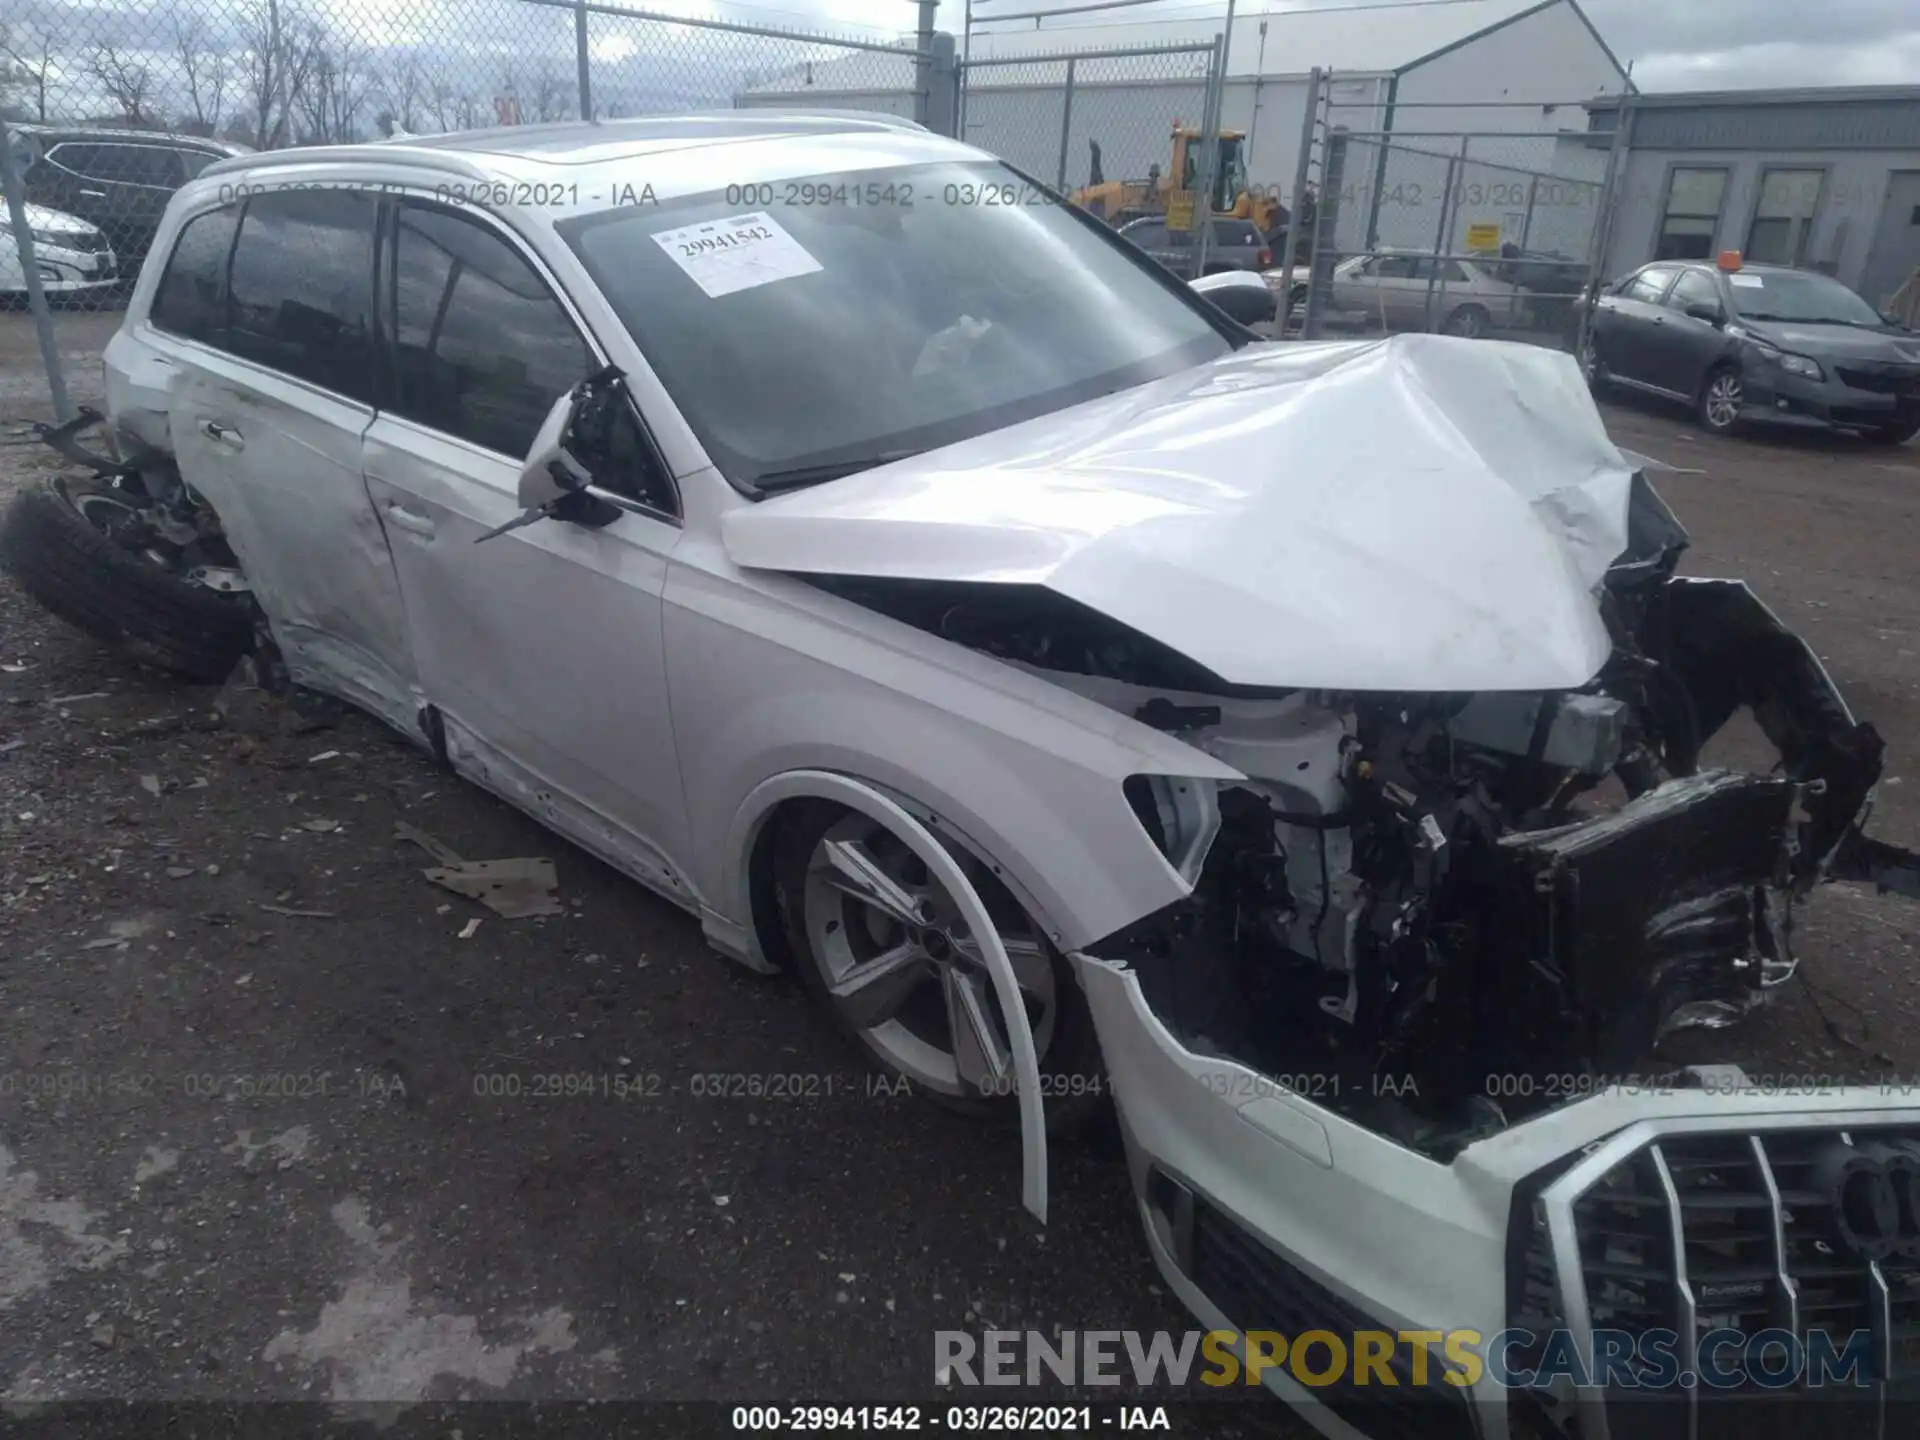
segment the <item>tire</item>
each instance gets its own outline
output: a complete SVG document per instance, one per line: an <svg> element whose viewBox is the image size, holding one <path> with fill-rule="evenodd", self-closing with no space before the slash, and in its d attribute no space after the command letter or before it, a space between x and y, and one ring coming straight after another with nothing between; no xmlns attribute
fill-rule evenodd
<svg viewBox="0 0 1920 1440"><path fill-rule="evenodd" d="M828 840L852 841L891 869L890 848L896 846L908 872L917 864L892 832L856 812L822 800L785 814L773 856L774 902L794 964L807 990L872 1071L892 1081L908 1080L912 1090L953 1111L996 1123L1018 1126L1019 1112L1010 1069L988 1096L959 1076L929 1075L933 1067L914 1057L919 1046L930 1056L958 1052L943 1018L947 970L939 967L893 1010L880 1026L863 1026L834 994L835 960L822 950L835 939L823 935L816 903L821 890L820 855ZM1049 1133L1079 1132L1102 1109L1106 1086L1091 1014L1068 961L1042 937L1002 883L970 856L955 855L1000 928L1003 941L1018 947L1050 982L1049 1004L1039 1004L1029 995L1029 1022L1033 1022ZM859 918L880 913L857 899L844 898L842 942L850 948L857 939L883 953L899 947L898 934L860 935ZM993 1002L990 1015L998 1022L999 1005ZM905 1033L889 1037L889 1026Z"/></svg>
<svg viewBox="0 0 1920 1440"><path fill-rule="evenodd" d="M1703 382L1696 403L1696 415L1703 428L1714 435L1728 435L1737 427L1743 398L1742 375L1737 367L1723 364L1710 371Z"/></svg>
<svg viewBox="0 0 1920 1440"><path fill-rule="evenodd" d="M1441 328L1443 334L1472 339L1484 338L1491 330L1491 317L1488 311L1475 303L1458 306L1448 314Z"/></svg>
<svg viewBox="0 0 1920 1440"><path fill-rule="evenodd" d="M225 679L255 641L250 606L167 572L142 555L122 548L80 514L66 483L56 476L21 492L0 520L0 563L34 599L55 615L141 661L191 680L214 683Z"/></svg>

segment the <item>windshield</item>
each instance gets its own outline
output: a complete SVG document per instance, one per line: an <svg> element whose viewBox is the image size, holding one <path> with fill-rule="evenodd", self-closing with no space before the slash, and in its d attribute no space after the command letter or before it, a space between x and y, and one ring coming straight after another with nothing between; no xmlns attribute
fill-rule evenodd
<svg viewBox="0 0 1920 1440"><path fill-rule="evenodd" d="M1837 281L1813 272L1743 270L1728 275L1737 314L1746 319L1810 323L1830 323L1881 328L1885 323L1866 301Z"/></svg>
<svg viewBox="0 0 1920 1440"><path fill-rule="evenodd" d="M560 227L720 469L737 485L772 488L823 479L1000 428L1202 363L1233 348L1202 311L1118 244L1064 210L1058 201L998 164L939 163L739 186L688 199L583 217Z"/></svg>

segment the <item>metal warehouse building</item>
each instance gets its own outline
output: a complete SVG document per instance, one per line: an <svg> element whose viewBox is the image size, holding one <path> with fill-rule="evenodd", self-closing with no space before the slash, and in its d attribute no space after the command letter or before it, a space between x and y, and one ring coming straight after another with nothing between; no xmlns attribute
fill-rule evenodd
<svg viewBox="0 0 1920 1440"><path fill-rule="evenodd" d="M1677 94L1634 97L1623 121L1617 100L1592 105L1594 128L1608 131L1624 123L1627 156L1609 229L1605 273L1613 276L1657 258L1704 258L1732 248L1754 261L1797 265L1829 273L1880 307L1920 266L1920 86Z"/></svg>
<svg viewBox="0 0 1920 1440"><path fill-rule="evenodd" d="M1394 131L1391 153L1355 142L1342 194L1379 194L1362 226L1379 244L1433 244L1436 223L1448 223L1447 182L1471 178L1451 162L1468 156L1484 199L1457 220L1553 227L1555 206L1570 239L1591 233L1606 156L1603 147L1559 145L1544 132L1585 133L1590 122L1586 102L1630 90L1625 72L1575 0L1463 0L1449 4L1387 9L1254 12L1236 17L1229 40L1221 124L1246 133L1248 180L1284 192L1292 187L1312 69L1329 72L1325 121L1358 132ZM1144 176L1151 164L1166 165L1171 123L1200 121L1210 56L1196 48L1184 55L1090 57L1091 53L1169 44L1211 45L1222 18L1075 25L1065 28L984 32L992 7L979 0L964 105L966 139L1070 190L1088 182L1092 142L1099 142L1106 178ZM746 87L735 104L880 109L912 115L912 58L870 54L797 66ZM1536 177L1563 174L1579 182L1564 197L1524 204ZM1063 57L1079 52L1068 109Z"/></svg>

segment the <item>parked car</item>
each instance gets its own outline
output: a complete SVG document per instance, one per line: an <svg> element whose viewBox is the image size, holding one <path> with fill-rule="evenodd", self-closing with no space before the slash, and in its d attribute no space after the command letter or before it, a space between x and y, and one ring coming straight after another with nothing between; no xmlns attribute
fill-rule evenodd
<svg viewBox="0 0 1920 1440"><path fill-rule="evenodd" d="M95 227L74 216L41 205L29 204L24 206L43 290L50 295L79 299L108 290L119 276L118 261L106 237ZM25 296L28 281L4 199L0 195L0 294L14 300Z"/></svg>
<svg viewBox="0 0 1920 1440"><path fill-rule="evenodd" d="M1520 286L1498 279L1479 261L1400 251L1388 251L1347 258L1335 267L1331 293L1332 309L1345 314L1368 317L1383 329L1432 331L1469 338L1483 338L1496 329L1525 328L1531 324L1530 297Z"/></svg>
<svg viewBox="0 0 1920 1440"><path fill-rule="evenodd" d="M214 162L247 152L248 147L201 137L154 131L22 125L10 127L29 148L23 179L28 199L81 217L102 231L129 275L136 270L175 190Z"/></svg>
<svg viewBox="0 0 1920 1440"><path fill-rule="evenodd" d="M185 673L216 677L264 626L263 670L349 701L695 916L719 952L757 971L794 973L871 1066L954 1109L1018 1120L1024 1202L1045 1219L1048 1129L1113 1103L1151 1255L1174 1293L1211 1329L1400 1333L1390 1353L1310 1391L1277 1363L1261 1379L1338 1433L1509 1437L1523 1412L1488 1374L1464 1384L1408 1330L1500 1332L1530 1324L1658 1337L1691 1293L1764 1327L1818 1285L1822 1325L1872 1330L1920 1277L1920 1256L1886 1238L1907 1212L1854 1204L1861 1185L1892 1187L1920 1109L1885 1087L1787 1094L1704 1072L1622 1089L1666 1029L1746 1013L1792 981L1791 906L1820 879L1912 872L1858 832L1884 749L1808 652L1741 583L1675 577L1686 534L1602 423L1567 356L1425 335L1329 344L1264 345L1071 207L908 203L1017 189L1019 177L984 152L883 118L745 112L292 151L218 163L176 195L105 359L121 460L23 492L0 527L4 563L48 606ZM1746 704L1785 754L1773 773L1699 769L1700 747ZM1775 1237L1748 1291L1688 1291L1732 1233ZM1780 1250L1783 1188L1797 1225L1833 1241ZM861 204L783 204L785 194L858 194ZM1622 788L1618 806L1584 808L1603 781ZM1586 1437L1609 1401L1585 1390Z"/></svg>
<svg viewBox="0 0 1920 1440"><path fill-rule="evenodd" d="M1920 434L1920 337L1829 276L1787 267L1668 261L1647 265L1615 282L1594 300L1581 363L1594 385L1618 384L1690 404L1704 429L1723 434L1745 419L1842 428L1885 443L1902 444Z"/></svg>
<svg viewBox="0 0 1920 1440"><path fill-rule="evenodd" d="M1258 273L1272 265L1272 252L1257 226L1250 220L1212 219L1203 274L1239 271ZM1180 278L1193 280L1198 249L1196 232L1170 229L1164 216L1150 216L1123 224L1117 232Z"/></svg>

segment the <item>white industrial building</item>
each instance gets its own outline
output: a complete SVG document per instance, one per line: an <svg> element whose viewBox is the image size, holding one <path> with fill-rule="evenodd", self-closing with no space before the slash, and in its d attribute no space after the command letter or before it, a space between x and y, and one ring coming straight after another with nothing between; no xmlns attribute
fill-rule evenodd
<svg viewBox="0 0 1920 1440"><path fill-rule="evenodd" d="M1249 181L1291 198L1311 70L1329 74L1327 122L1357 132L1392 131L1390 154L1359 138L1349 144L1339 229L1341 249L1373 243L1433 248L1444 224L1448 249L1462 246L1469 228L1497 225L1503 237L1534 249L1583 251L1597 217L1605 149L1524 137L1514 132L1587 131L1587 102L1631 91L1625 71L1575 0L1464 0L1451 4L1256 11L1237 15L1229 38L1221 125L1246 133ZM1066 113L1065 59L1070 54L1178 44L1211 45L1224 18L1091 23L983 29L994 5L977 0L964 107L965 138L1046 181L1074 188L1088 181L1092 142L1099 142L1105 178L1137 178L1167 159L1172 122L1199 123L1204 98L1208 53L1076 59L1071 114ZM743 89L735 104L879 109L912 115L912 57L867 53L795 66ZM1020 8L1020 0L996 0L1002 10Z"/></svg>
<svg viewBox="0 0 1920 1440"><path fill-rule="evenodd" d="M1602 272L1611 277L1653 260L1705 258L1736 249L1755 261L1812 268L1834 276L1882 307L1920 271L1920 85L1636 96L1627 121L1627 158L1621 170ZM1594 129L1609 133L1622 123L1617 100L1593 105Z"/></svg>

